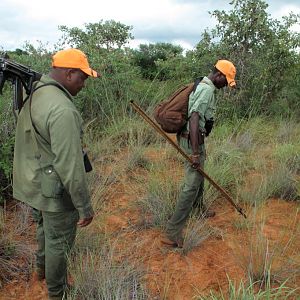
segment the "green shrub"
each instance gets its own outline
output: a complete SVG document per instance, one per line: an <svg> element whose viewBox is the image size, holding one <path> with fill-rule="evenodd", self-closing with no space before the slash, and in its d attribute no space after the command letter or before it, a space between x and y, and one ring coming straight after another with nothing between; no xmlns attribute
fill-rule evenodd
<svg viewBox="0 0 300 300"><path fill-rule="evenodd" d="M12 180L12 170L13 154L14 138L12 137L5 140L0 146L0 203L9 198L12 196L12 188L11 184Z"/></svg>

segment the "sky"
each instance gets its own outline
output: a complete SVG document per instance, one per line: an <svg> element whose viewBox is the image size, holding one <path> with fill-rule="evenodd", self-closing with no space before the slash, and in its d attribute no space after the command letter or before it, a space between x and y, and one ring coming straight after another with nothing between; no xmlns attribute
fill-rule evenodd
<svg viewBox="0 0 300 300"><path fill-rule="evenodd" d="M134 49L140 44L162 42L167 42L180 45L185 49L191 49L201 40L201 34L205 28L212 29L216 24L216 20L210 16L209 12L216 10L228 10L232 9L228 1L220 0L151 0L147 1L141 0L86 0L82 1L70 0L52 0L48 1L34 0L0 0L0 50L13 50L17 48L24 48L25 41L37 46L39 41L50 48L58 41L61 36L58 25L83 28L85 23L96 23L102 20L114 20L133 27L131 32L135 39L128 45ZM300 0L266 0L269 5L267 11L273 19L279 19L290 12L300 13ZM300 24L293 29L300 32Z"/></svg>

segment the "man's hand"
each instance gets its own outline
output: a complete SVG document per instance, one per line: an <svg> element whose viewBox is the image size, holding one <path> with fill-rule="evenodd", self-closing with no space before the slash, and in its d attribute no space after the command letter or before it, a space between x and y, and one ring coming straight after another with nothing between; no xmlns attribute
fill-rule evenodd
<svg viewBox="0 0 300 300"><path fill-rule="evenodd" d="M200 155L198 154L193 154L191 155L192 163L192 168L197 169L200 165Z"/></svg>
<svg viewBox="0 0 300 300"><path fill-rule="evenodd" d="M84 227L88 225L92 222L93 218L93 216L90 217L81 219L77 222L78 227L79 226L80 227Z"/></svg>

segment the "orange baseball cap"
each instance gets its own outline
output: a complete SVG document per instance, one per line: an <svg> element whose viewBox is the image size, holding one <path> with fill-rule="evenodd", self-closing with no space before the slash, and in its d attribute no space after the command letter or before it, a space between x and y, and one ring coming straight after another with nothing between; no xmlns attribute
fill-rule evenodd
<svg viewBox="0 0 300 300"><path fill-rule="evenodd" d="M232 62L231 62L227 60L218 60L215 66L221 73L225 75L227 80L228 86L233 87L237 86L236 85L235 78L236 73L236 69Z"/></svg>
<svg viewBox="0 0 300 300"><path fill-rule="evenodd" d="M98 76L97 72L90 68L88 61L86 56L81 50L73 48L69 48L71 49L62 50L53 55L52 60L52 67L72 68L81 70L88 75L92 77L98 77Z"/></svg>

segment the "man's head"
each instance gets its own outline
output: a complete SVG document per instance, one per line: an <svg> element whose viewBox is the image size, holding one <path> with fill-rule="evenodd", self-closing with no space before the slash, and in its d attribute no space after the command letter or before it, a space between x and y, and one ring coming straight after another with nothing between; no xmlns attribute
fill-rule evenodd
<svg viewBox="0 0 300 300"><path fill-rule="evenodd" d="M61 84L74 96L84 87L84 83L88 76L94 77L98 77L97 72L91 69L88 62L86 55L80 50L71 48L71 49L62 50L57 52L52 58L52 68L50 76Z"/></svg>
<svg viewBox="0 0 300 300"><path fill-rule="evenodd" d="M229 87L233 88L236 86L235 77L236 73L236 69L232 62L231 62L227 60L218 60L215 66L212 77L212 80L215 86L220 89L228 85Z"/></svg>

